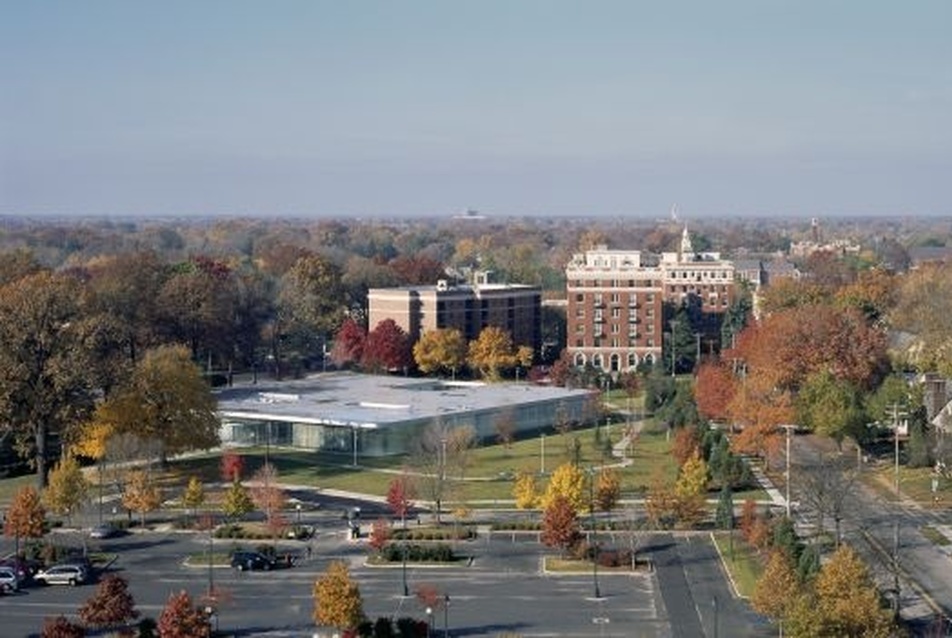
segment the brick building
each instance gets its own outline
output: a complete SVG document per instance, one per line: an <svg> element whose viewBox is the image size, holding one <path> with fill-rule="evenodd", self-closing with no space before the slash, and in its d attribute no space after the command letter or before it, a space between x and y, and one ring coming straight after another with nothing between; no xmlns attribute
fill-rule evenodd
<svg viewBox="0 0 952 638"><path fill-rule="evenodd" d="M665 316L665 302L676 308L686 303L696 310L698 342L717 338L723 313L730 307L734 294L735 270L732 262L721 259L719 253L694 252L686 227L678 251L657 256L629 250L610 250L603 246L575 255L566 268L567 310L567 348L573 363L578 366L590 363L596 368L613 372L628 370L642 363L652 365L661 357L665 329L670 318Z"/></svg>

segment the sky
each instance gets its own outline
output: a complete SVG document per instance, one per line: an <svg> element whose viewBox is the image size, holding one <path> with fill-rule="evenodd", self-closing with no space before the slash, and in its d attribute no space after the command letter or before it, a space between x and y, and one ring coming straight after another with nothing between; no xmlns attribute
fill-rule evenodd
<svg viewBox="0 0 952 638"><path fill-rule="evenodd" d="M162 0L0 0L0 215L444 216L470 209L499 216L546 215L666 216L674 204L685 217L725 216L952 215L952 3L947 0L621 0L431 0Z"/></svg>

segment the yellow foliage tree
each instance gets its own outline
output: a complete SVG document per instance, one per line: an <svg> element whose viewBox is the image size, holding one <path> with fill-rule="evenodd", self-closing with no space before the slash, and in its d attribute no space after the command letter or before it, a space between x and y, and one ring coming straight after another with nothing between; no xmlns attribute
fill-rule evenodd
<svg viewBox="0 0 952 638"><path fill-rule="evenodd" d="M599 510L607 512L612 510L617 505L621 492L621 483L619 475L617 471L611 468L606 468L599 472L595 489L595 498L596 504Z"/></svg>
<svg viewBox="0 0 952 638"><path fill-rule="evenodd" d="M357 584L352 580L345 562L335 561L330 563L323 575L315 582L313 590L314 606L313 618L316 624L334 627L343 630L355 627L363 620L362 598Z"/></svg>
<svg viewBox="0 0 952 638"><path fill-rule="evenodd" d="M530 509L536 506L538 499L535 476L531 472L525 471L521 471L516 477L513 488L513 494L517 509Z"/></svg>
<svg viewBox="0 0 952 638"><path fill-rule="evenodd" d="M585 488L586 484L586 477L584 472L573 463L562 463L552 474L540 504L543 509L548 509L558 495L562 495L577 512L586 508Z"/></svg>
<svg viewBox="0 0 952 638"><path fill-rule="evenodd" d="M696 450L695 452L684 464L674 487L674 495L677 501L677 519L682 526L689 527L694 525L703 517L705 504L704 497L707 490L708 480L708 472L707 465Z"/></svg>
<svg viewBox="0 0 952 638"><path fill-rule="evenodd" d="M456 329L439 329L424 333L413 347L414 360L421 371L427 374L444 370L454 373L465 365L467 353L467 344L462 332Z"/></svg>
<svg viewBox="0 0 952 638"><path fill-rule="evenodd" d="M43 501L47 508L55 514L68 516L87 500L89 488L89 483L85 477L78 462L73 456L69 455L62 458L50 472L48 485L43 493Z"/></svg>
<svg viewBox="0 0 952 638"><path fill-rule="evenodd" d="M94 412L93 417L79 428L76 439L71 448L72 453L99 461L105 459L108 441L115 431L116 427L111 404L105 403L100 403Z"/></svg>
<svg viewBox="0 0 952 638"><path fill-rule="evenodd" d="M182 501L185 507L194 510L202 506L205 501L205 495L204 486L201 480L196 476L191 476L182 496Z"/></svg>
<svg viewBox="0 0 952 638"><path fill-rule="evenodd" d="M772 619L782 621L788 614L797 599L800 588L800 583L793 563L788 553L781 549L776 549L771 552L764 571L757 583L751 601L753 608L758 612Z"/></svg>
<svg viewBox="0 0 952 638"><path fill-rule="evenodd" d="M477 339L469 343L469 361L471 368L478 370L482 377L492 380L499 380L501 370L514 367L517 362L516 354L510 334L503 329L495 326L488 326L482 330Z"/></svg>
<svg viewBox="0 0 952 638"><path fill-rule="evenodd" d="M860 636L876 638L891 636L893 628L889 612L881 608L880 596L865 565L854 551L848 545L841 545L823 566L816 578L814 588L818 611L824 626L823 635L840 636Z"/></svg>
<svg viewBox="0 0 952 638"><path fill-rule="evenodd" d="M122 500L125 507L131 511L136 512L140 515L140 522L144 524L144 514L158 509L162 501L161 491L154 483L149 473L142 470L134 470L129 474Z"/></svg>

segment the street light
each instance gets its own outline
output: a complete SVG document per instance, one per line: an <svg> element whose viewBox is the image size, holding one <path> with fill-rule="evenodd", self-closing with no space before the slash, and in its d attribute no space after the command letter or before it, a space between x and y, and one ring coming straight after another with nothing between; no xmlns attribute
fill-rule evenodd
<svg viewBox="0 0 952 638"><path fill-rule="evenodd" d="M791 433L796 427L796 425L788 424L782 424L778 426L786 431L786 461L785 484L785 506L786 516L789 520L791 516L790 486L791 480Z"/></svg>
<svg viewBox="0 0 952 638"><path fill-rule="evenodd" d="M593 559L592 563L593 569L594 599L601 599L597 570L599 554L596 536L595 518L594 513L595 508L594 493L595 471L594 467L589 469L590 477L589 485L590 499L590 519Z"/></svg>
<svg viewBox="0 0 952 638"><path fill-rule="evenodd" d="M407 580L407 545L406 538L405 535L401 546L402 548L402 575L403 597L405 598L409 597L409 592ZM405 531L405 525L404 527L404 533Z"/></svg>
<svg viewBox="0 0 952 638"><path fill-rule="evenodd" d="M430 638L432 634L431 633L433 618L433 610L431 607L427 607L425 611L427 618L427 633L426 631L427 638Z"/></svg>
<svg viewBox="0 0 952 638"><path fill-rule="evenodd" d="M297 520L297 524L300 528L301 522L301 515L302 507L301 503L297 503L295 507L296 511Z"/></svg>
<svg viewBox="0 0 952 638"><path fill-rule="evenodd" d="M443 638L448 638L448 611L450 603L450 597L448 594L444 594L444 604L443 609L444 613L444 617Z"/></svg>

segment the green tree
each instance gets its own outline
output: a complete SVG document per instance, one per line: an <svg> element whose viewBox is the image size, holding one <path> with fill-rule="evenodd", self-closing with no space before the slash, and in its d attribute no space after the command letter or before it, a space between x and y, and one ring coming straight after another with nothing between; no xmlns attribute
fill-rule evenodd
<svg viewBox="0 0 952 638"><path fill-rule="evenodd" d="M363 612L362 599L358 586L352 579L345 563L340 561L332 561L313 587L314 611L313 617L316 625L331 626L342 630L354 628L362 621L364 616Z"/></svg>
<svg viewBox="0 0 952 638"><path fill-rule="evenodd" d="M429 331L424 333L413 347L413 355L417 366L425 375L443 371L451 372L455 377L457 371L462 370L466 362L468 347L463 334L457 329L448 328Z"/></svg>
<svg viewBox="0 0 952 638"><path fill-rule="evenodd" d="M514 367L517 362L516 355L510 334L501 328L494 326L488 326L482 330L477 338L469 344L469 366L478 371L482 377L491 380L499 380L501 375L501 370Z"/></svg>
<svg viewBox="0 0 952 638"><path fill-rule="evenodd" d="M857 391L848 381L836 379L830 371L822 371L808 377L804 385L800 390L796 403L798 417L801 424L815 432L832 438L839 442L849 433L855 433L863 427L864 416Z"/></svg>
<svg viewBox="0 0 952 638"><path fill-rule="evenodd" d="M158 635L162 638L197 638L211 635L211 628L208 615L199 607L193 604L192 600L188 593L184 590L176 594L171 594L158 620Z"/></svg>
<svg viewBox="0 0 952 638"><path fill-rule="evenodd" d="M223 512L229 519L234 520L239 519L250 512L254 509L254 503L246 487L239 480L234 480L226 491L222 503L222 508Z"/></svg>
<svg viewBox="0 0 952 638"><path fill-rule="evenodd" d="M729 484L725 484L721 490L718 501L715 516L715 524L718 529L732 530L734 526L734 508L731 488Z"/></svg>
<svg viewBox="0 0 952 638"><path fill-rule="evenodd" d="M69 517L88 499L89 483L85 477L77 460L70 455L66 455L56 464L49 474L49 482L43 493L43 501L47 508L55 514Z"/></svg>

